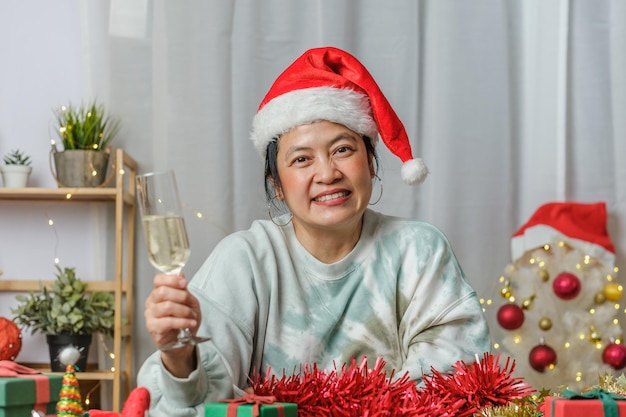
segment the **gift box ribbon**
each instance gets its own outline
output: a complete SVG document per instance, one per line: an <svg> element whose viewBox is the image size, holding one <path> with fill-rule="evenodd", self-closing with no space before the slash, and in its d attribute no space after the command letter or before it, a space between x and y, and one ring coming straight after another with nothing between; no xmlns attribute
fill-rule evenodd
<svg viewBox="0 0 626 417"><path fill-rule="evenodd" d="M49 379L38 371L34 369L21 365L9 360L0 360L0 377L17 377L34 379L36 392L36 397L34 410L46 412L46 405L50 400L50 384Z"/></svg>
<svg viewBox="0 0 626 417"><path fill-rule="evenodd" d="M258 417L260 414L260 405L272 405L276 407L278 415L278 417L284 417L284 407L280 404L276 403L276 397L272 396L262 396L251 394L247 394L243 396L235 399L222 400L220 401L229 403L227 410L227 417L237 417L237 409L239 405L248 404L253 405L252 410L252 417Z"/></svg>
<svg viewBox="0 0 626 417"><path fill-rule="evenodd" d="M626 400L626 397L600 389L594 389L587 392L581 393L563 389L562 394L566 399L597 399L601 401L603 406L604 417L619 417L619 410L616 400Z"/></svg>

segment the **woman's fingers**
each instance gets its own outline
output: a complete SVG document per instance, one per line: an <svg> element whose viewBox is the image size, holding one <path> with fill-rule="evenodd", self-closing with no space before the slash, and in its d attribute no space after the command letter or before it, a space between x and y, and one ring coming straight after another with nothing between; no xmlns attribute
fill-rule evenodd
<svg viewBox="0 0 626 417"><path fill-rule="evenodd" d="M154 288L146 299L144 315L147 329L155 343L159 347L176 340L179 329L188 328L195 334L199 324L200 310L197 300L187 289L187 282L184 275L177 275L157 274L154 278Z"/></svg>

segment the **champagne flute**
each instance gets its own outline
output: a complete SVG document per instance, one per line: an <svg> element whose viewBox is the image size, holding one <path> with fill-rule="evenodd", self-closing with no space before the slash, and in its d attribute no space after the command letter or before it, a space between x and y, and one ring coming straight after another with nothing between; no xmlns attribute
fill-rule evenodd
<svg viewBox="0 0 626 417"><path fill-rule="evenodd" d="M161 272L173 275L178 275L190 257L190 249L175 177L173 170L149 173L136 176L137 195L149 259L152 265ZM164 351L192 345L208 340L210 338L193 336L188 328L179 329L177 341L159 348Z"/></svg>

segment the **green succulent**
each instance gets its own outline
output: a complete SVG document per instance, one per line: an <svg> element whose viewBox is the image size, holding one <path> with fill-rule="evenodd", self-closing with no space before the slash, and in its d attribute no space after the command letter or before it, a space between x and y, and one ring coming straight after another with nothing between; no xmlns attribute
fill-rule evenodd
<svg viewBox="0 0 626 417"><path fill-rule="evenodd" d="M57 133L62 142L63 146L65 150L74 150L78 149L87 150L105 150L110 143L117 134L120 126L119 120L108 114L103 104L98 104L94 101L87 105L74 106L71 103L67 106L63 106L55 111L57 126Z"/></svg>
<svg viewBox="0 0 626 417"><path fill-rule="evenodd" d="M30 328L32 335L38 331L47 334L55 335L62 334L73 334L86 335L98 332L111 337L114 329L114 298L112 293L103 291L87 292L87 285L76 276L74 268L61 268L57 266L58 274L49 291L42 283L40 293L36 294L32 291L28 295L20 294L15 297L20 304L11 312L15 315L14 320L18 325Z"/></svg>
<svg viewBox="0 0 626 417"><path fill-rule="evenodd" d="M23 165L27 166L31 164L30 157L26 155L20 150L13 150L4 156L4 163L7 165Z"/></svg>

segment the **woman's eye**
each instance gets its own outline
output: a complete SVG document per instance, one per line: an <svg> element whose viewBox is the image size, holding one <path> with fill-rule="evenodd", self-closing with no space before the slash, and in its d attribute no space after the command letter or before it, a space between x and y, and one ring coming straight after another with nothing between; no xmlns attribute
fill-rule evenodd
<svg viewBox="0 0 626 417"><path fill-rule="evenodd" d="M342 146L337 148L336 153L345 153L351 151L351 148L347 146Z"/></svg>

